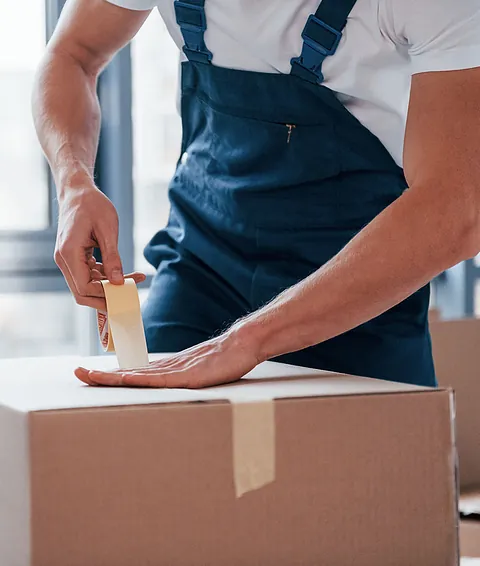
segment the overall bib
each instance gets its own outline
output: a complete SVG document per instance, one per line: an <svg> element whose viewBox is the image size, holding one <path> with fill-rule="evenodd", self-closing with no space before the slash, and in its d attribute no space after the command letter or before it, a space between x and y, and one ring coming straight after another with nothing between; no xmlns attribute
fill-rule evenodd
<svg viewBox="0 0 480 566"><path fill-rule="evenodd" d="M232 322L265 304L282 291L305 278L332 258L369 222L403 193L407 186L404 175L382 143L340 103L334 92L322 85L321 65L325 57L334 53L355 0L323 0L317 12L309 17L302 35L304 41L301 55L293 59L290 75L243 71L217 67L204 41L206 22L203 0L175 0L175 11L185 42L186 62L182 63L181 109L183 125L182 154L169 188L171 211L168 226L153 237L144 254L157 271L143 312L148 346L151 352L176 352L208 339L226 329ZM313 347L280 357L279 361L340 372L432 386L436 385L427 320L429 293L428 285L384 314L344 334Z"/></svg>

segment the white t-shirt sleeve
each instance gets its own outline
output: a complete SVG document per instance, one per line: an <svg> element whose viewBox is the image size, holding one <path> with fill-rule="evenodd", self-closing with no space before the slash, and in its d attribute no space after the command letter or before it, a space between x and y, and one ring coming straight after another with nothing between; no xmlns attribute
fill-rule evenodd
<svg viewBox="0 0 480 566"><path fill-rule="evenodd" d="M405 46L411 59L413 74L430 71L438 71L457 70L476 67L480 67L480 0L387 0L387 17L389 30L393 35L392 39L396 42Z"/></svg>
<svg viewBox="0 0 480 566"><path fill-rule="evenodd" d="M158 0L105 0L110 3L121 7L133 10L147 10L152 9L158 5Z"/></svg>

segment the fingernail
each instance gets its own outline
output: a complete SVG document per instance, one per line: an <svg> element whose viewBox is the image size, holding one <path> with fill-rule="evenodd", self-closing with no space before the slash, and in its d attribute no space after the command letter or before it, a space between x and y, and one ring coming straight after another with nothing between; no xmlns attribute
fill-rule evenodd
<svg viewBox="0 0 480 566"><path fill-rule="evenodd" d="M123 276L122 271L118 269L114 269L112 272L112 281L117 282L122 282L123 280Z"/></svg>

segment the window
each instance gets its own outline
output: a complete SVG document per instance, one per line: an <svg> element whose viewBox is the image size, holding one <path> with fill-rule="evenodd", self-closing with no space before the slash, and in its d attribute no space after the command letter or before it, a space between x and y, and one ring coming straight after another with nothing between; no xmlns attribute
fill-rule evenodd
<svg viewBox="0 0 480 566"><path fill-rule="evenodd" d="M1 2L0 33L0 167L2 174L0 178L0 357L66 354L79 352L78 323L84 315L77 309L53 260L53 253L56 231L51 179L36 136L31 115L31 94L34 76L45 46L46 40L60 11L61 1L26 0L22 2Z"/></svg>
<svg viewBox="0 0 480 566"><path fill-rule="evenodd" d="M46 39L45 6L38 0L28 0L21 2L3 2L1 6L0 31L0 75L1 93L0 116L0 169L2 173L0 180L0 230L45 230L49 224L49 193L47 168L39 147L31 118L30 99L34 74L42 54Z"/></svg>
<svg viewBox="0 0 480 566"><path fill-rule="evenodd" d="M135 268L150 272L151 268L143 257L143 249L153 235L167 223L169 207L167 192L169 182L174 172L180 149L181 139L181 125L176 105L177 95L179 52L156 9L149 17L132 44L132 95L133 143L134 219L134 234Z"/></svg>
<svg viewBox="0 0 480 566"><path fill-rule="evenodd" d="M4 357L31 356L73 354L78 353L77 328L77 308L71 295L65 292L55 293L36 292L38 293L14 293L0 294L0 358Z"/></svg>

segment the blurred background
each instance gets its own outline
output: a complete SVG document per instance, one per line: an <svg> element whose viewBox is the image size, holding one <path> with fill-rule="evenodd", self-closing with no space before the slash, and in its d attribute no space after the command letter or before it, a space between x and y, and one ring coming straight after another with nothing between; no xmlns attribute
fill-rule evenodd
<svg viewBox="0 0 480 566"><path fill-rule="evenodd" d="M32 356L77 353L96 353L98 340L93 312L75 305L52 259L56 228L56 206L53 188L46 164L37 141L31 117L30 100L34 75L46 42L54 27L63 3L39 0L23 0L19 2L0 0L0 171L0 357ZM97 182L115 203L121 218L120 249L126 269L150 270L143 257L143 248L151 236L166 223L168 212L167 186L179 154L181 135L180 121L176 109L176 93L178 77L178 51L156 10L149 18L130 48L124 50L101 78L99 87L104 121L97 167Z"/></svg>
<svg viewBox="0 0 480 566"><path fill-rule="evenodd" d="M98 353L98 343L94 312L75 305L53 260L57 213L53 186L33 128L30 109L30 100L33 77L47 40L55 26L64 0L0 0L0 357L30 356L81 353L85 355ZM176 93L178 78L178 52L156 10L150 17L130 47L123 50L102 76L99 85L103 121L96 176L99 187L111 198L120 214L120 250L126 270L141 269L151 274L142 254L144 246L152 235L167 222L168 210L167 186L179 154L181 134L180 121L176 111ZM480 262L470 260L435 280L433 302L443 318L455 318L480 314ZM143 298L147 289L145 285L141 292Z"/></svg>

